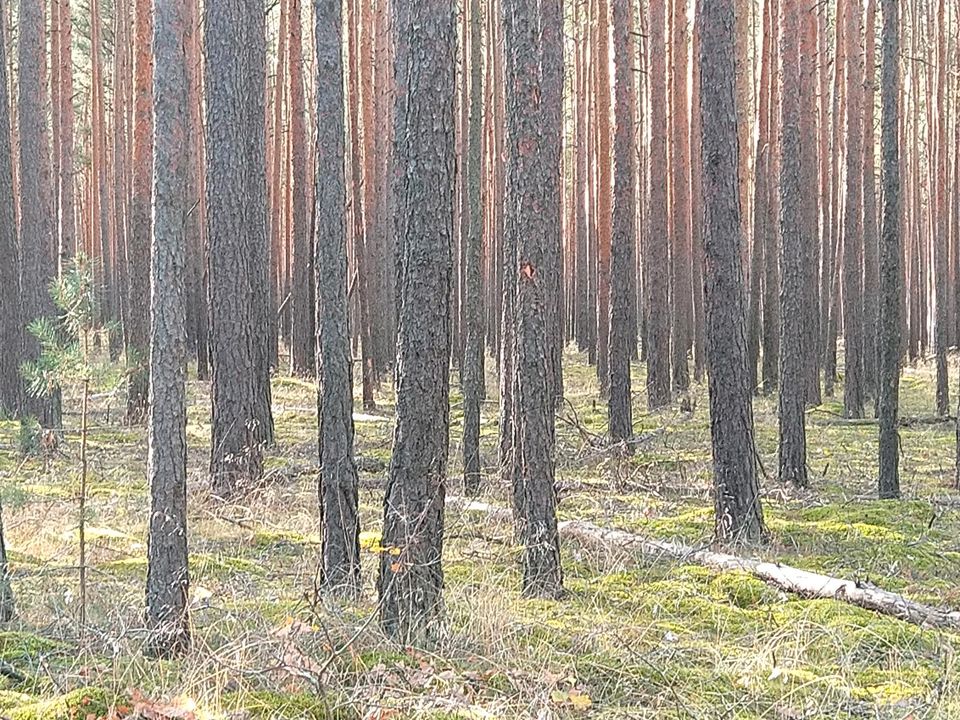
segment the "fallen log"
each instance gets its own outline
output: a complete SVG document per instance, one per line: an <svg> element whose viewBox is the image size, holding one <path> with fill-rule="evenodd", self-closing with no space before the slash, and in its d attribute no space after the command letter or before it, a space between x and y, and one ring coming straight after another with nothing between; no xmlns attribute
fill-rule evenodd
<svg viewBox="0 0 960 720"><path fill-rule="evenodd" d="M693 548L682 544L649 538L620 530L603 528L587 521L568 521L559 524L560 538L574 541L585 546L617 551L630 555L641 555L657 559L663 557L697 564L723 571L742 571L785 591L807 598L838 600L923 627L960 630L960 611L950 611L909 600L900 595L863 582L836 578L777 563L754 560L725 553Z"/></svg>
<svg viewBox="0 0 960 720"><path fill-rule="evenodd" d="M861 427L870 427L879 425L879 420L875 418L846 418L829 413L827 419L816 419L811 421L813 425L824 426ZM906 416L898 419L898 427L908 428L952 424L956 424L957 418L950 416Z"/></svg>

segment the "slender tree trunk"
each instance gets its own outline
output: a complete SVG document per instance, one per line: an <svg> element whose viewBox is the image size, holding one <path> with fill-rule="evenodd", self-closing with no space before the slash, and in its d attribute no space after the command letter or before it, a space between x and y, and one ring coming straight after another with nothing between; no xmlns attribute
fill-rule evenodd
<svg viewBox="0 0 960 720"><path fill-rule="evenodd" d="M10 108L7 91L8 85L5 33L6 13L0 10L0 70L0 258L5 258L0 264L0 338L4 338L0 345L0 414L7 416L18 413L21 401L21 382L19 370L23 337L20 320L21 300L20 256L16 222ZM2 615L2 592L0 592L0 618Z"/></svg>
<svg viewBox="0 0 960 720"><path fill-rule="evenodd" d="M831 154L831 182L830 215L831 221L830 236L822 250L823 254L823 265L821 293L823 300L822 327L824 334L824 395L833 397L837 370L837 358L839 263L838 251L842 237L842 221L841 204L842 200L840 163L843 157L843 150L844 68L846 61L843 15L845 5L851 0L838 0L835 27L835 40L832 116L833 132Z"/></svg>
<svg viewBox="0 0 960 720"><path fill-rule="evenodd" d="M949 384L947 358L949 339L948 325L949 269L949 223L947 195L949 191L947 174L948 160L947 127L949 116L947 101L946 75L948 60L946 46L945 1L937 0L937 75L935 127L937 131L936 152L936 211L932 218L935 228L935 235L933 239L935 306L936 399L936 413L945 417L949 411Z"/></svg>
<svg viewBox="0 0 960 720"><path fill-rule="evenodd" d="M609 336L610 306L610 263L612 220L612 186L611 123L610 119L611 97L609 30L609 0L597 0L597 41L595 70L597 79L596 96L596 123L598 150L597 155L597 181L598 185L597 204L597 274L598 278L597 301L597 370L602 396L608 394L610 341Z"/></svg>
<svg viewBox="0 0 960 720"><path fill-rule="evenodd" d="M444 497L449 429L450 298L452 270L455 158L454 117L456 28L453 4L448 0L394 0L395 56L395 181L398 294L397 403L393 451L384 502L383 547L400 548L400 555L382 554L378 582L381 623L386 634L408 645L435 641L441 612L443 579L442 558Z"/></svg>
<svg viewBox="0 0 960 720"><path fill-rule="evenodd" d="M59 40L57 44L58 56L51 58L51 62L59 65L57 76L59 83L59 89L56 96L59 103L58 115L60 136L55 144L59 155L56 162L56 167L59 174L57 185L58 231L59 240L58 255L61 266L63 261L76 253L76 240L74 194L74 129L75 115L73 103L73 93L72 24L70 0L56 0L59 7L58 18Z"/></svg>
<svg viewBox="0 0 960 720"><path fill-rule="evenodd" d="M186 289L185 284L187 241L185 235L187 212L188 140L187 136L189 109L184 100L188 95L186 41L187 0L156 0L153 45L155 57L153 96L156 123L153 150L153 225L149 380L150 396L148 415L148 473L151 489L151 509L148 541L147 618L151 633L147 650L151 655L166 656L186 651L189 646L186 462Z"/></svg>
<svg viewBox="0 0 960 720"><path fill-rule="evenodd" d="M843 231L843 315L845 368L844 383L844 413L847 418L862 418L864 405L862 276L863 268L863 207L862 164L863 125L862 98L863 68L860 41L860 4L851 0L845 3L843 19L846 44L847 92L846 137L846 183Z"/></svg>
<svg viewBox="0 0 960 720"><path fill-rule="evenodd" d="M697 382L702 382L706 366L706 339L704 297L703 192L702 127L700 108L700 53L699 18L694 18L691 61L692 70L690 146L691 156L691 220L692 242L693 324L694 377ZM756 356L754 352L753 356L753 369L750 373L750 388L756 387ZM742 242L747 243L747 235L742 235Z"/></svg>
<svg viewBox="0 0 960 720"><path fill-rule="evenodd" d="M876 42L876 0L868 0L866 10L865 45L863 197L864 272L863 277L864 337L863 372L866 398L878 399L878 368L879 258L879 233L877 209L875 135Z"/></svg>
<svg viewBox="0 0 960 720"><path fill-rule="evenodd" d="M648 406L652 411L668 404L671 398L670 365L670 330L667 225L667 184L661 180L666 176L667 160L666 134L667 126L665 19L665 0L650 0L650 76L651 134L650 157L650 226L645 245L647 298L647 307L659 309L648 313L646 345Z"/></svg>
<svg viewBox="0 0 960 720"><path fill-rule="evenodd" d="M564 591L556 519L556 495L554 481L554 399L551 393L551 379L544 361L550 345L550 324L545 305L554 286L556 267L549 262L550 234L555 228L547 214L552 212L553 193L544 186L561 181L549 171L555 161L551 154L560 150L559 138L550 137L549 108L540 90L545 57L553 50L546 45L561 41L560 35L549 36L541 23L544 11L540 0L505 0L503 4L506 54L507 152L508 199L506 230L509 245L516 248L515 261L506 266L514 276L516 321L514 341L513 505L517 538L522 546L523 593L530 597L557 597ZM606 19L601 6L601 35L606 32Z"/></svg>
<svg viewBox="0 0 960 720"><path fill-rule="evenodd" d="M882 110L883 216L880 252L880 288L878 346L879 352L879 494L881 498L897 498L900 494L898 465L900 448L898 428L900 363L902 346L901 337L902 294L903 290L900 192L901 188L899 139L900 111L900 55L899 0L882 0L883 29L882 34L882 71L881 92Z"/></svg>
<svg viewBox="0 0 960 720"><path fill-rule="evenodd" d="M41 0L21 0L19 8L19 23L18 60L19 74L17 110L19 123L20 253L21 320L25 326L40 318L54 319L56 312L48 288L56 273L49 132L46 122L46 46L44 12L45 3ZM37 419L43 428L59 429L62 424L60 395L58 390L40 397L26 397L24 413ZM37 360L41 350L36 339L27 333L24 339L24 360Z"/></svg>
<svg viewBox="0 0 960 720"><path fill-rule="evenodd" d="M670 75L672 87L671 187L672 191L671 214L672 222L671 245L672 303L673 333L671 343L672 354L673 388L677 394L685 394L689 388L688 354L691 346L692 304L691 265L692 261L690 220L690 150L689 121L687 4L685 0L673 0L673 40L671 44L672 68ZM745 164L741 169L741 176L746 177L750 174ZM750 157L748 152L742 154L744 158ZM748 204L743 202L744 213Z"/></svg>
<svg viewBox="0 0 960 720"><path fill-rule="evenodd" d="M801 183L802 169L800 125L801 105L799 55L801 0L781 0L782 20L780 42L783 71L783 83L781 95L781 141L780 210L781 243L780 259L780 321L781 329L779 374L780 378L779 409L779 476L782 483L790 482L799 487L807 486L805 422L806 378L804 372L804 336L806 328L804 274L804 237L801 210Z"/></svg>
<svg viewBox="0 0 960 720"><path fill-rule="evenodd" d="M817 144L817 109L818 105L816 61L818 8L812 5L804 5L800 11L800 75L799 88L801 99L800 122L800 220L803 239L804 327L804 338L815 338L819 336L819 218L820 214L819 201ZM817 405L821 402L819 353L814 352L803 352L803 374L806 382L805 399L808 404Z"/></svg>
<svg viewBox="0 0 960 720"><path fill-rule="evenodd" d="M152 3L148 0L135 0L134 84L134 124L132 178L130 209L130 230L128 238L128 274L130 289L130 298L125 329L126 336L127 362L130 366L127 393L127 423L140 424L146 418L148 395L148 378L149 306L139 300L149 295L151 219L151 193L153 128L152 87L153 60L151 51L152 23Z"/></svg>
<svg viewBox="0 0 960 720"><path fill-rule="evenodd" d="M701 103L704 186L708 367L715 494L715 530L717 539L727 544L760 540L765 533L756 470L751 388L748 383L743 277L741 261L741 209L738 195L737 120L735 108L734 73L733 0L699 0L697 7L700 18Z"/></svg>
<svg viewBox="0 0 960 720"><path fill-rule="evenodd" d="M766 192L766 219L764 223L764 257L762 349L762 388L765 395L775 392L779 382L781 323L779 296L781 281L779 260L781 237L781 226L779 219L781 197L779 183L781 178L782 144L777 134L782 98L777 57L782 55L782 49L780 53L773 53L770 79L771 85L767 140L768 156L765 160L766 177L764 181ZM783 0L771 0L771 43L779 43L781 22L780 13ZM780 67L785 67L781 57Z"/></svg>
<svg viewBox="0 0 960 720"><path fill-rule="evenodd" d="M466 342L462 371L464 406L463 445L464 485L467 493L475 493L479 490L481 478L480 437L481 402L484 382L484 293L481 262L483 217L482 213L481 170L483 112L482 57L482 21L480 0L471 0L467 44L469 52L470 85L469 89L470 111L468 123L467 150L464 158L467 164L465 175L468 188L469 231L466 240L465 295L465 324Z"/></svg>
<svg viewBox="0 0 960 720"><path fill-rule="evenodd" d="M323 526L323 584L336 592L355 593L360 585L358 478L354 458L354 440L351 354L347 290L347 245L345 171L345 112L342 49L342 3L338 0L314 0L315 11L317 132L316 153L316 276L319 386L319 445L321 468L320 495Z"/></svg>
<svg viewBox="0 0 960 720"><path fill-rule="evenodd" d="M611 438L618 441L629 439L633 434L630 362L631 356L630 303L635 294L636 213L636 164L634 120L636 108L636 91L633 73L634 56L632 7L629 0L614 0L613 9L614 52L616 89L615 108L615 159L610 316L610 367L609 426Z"/></svg>
<svg viewBox="0 0 960 720"><path fill-rule="evenodd" d="M292 166L292 246L291 331L291 370L295 375L309 376L315 374L315 353L316 345L315 322L316 316L311 287L313 274L313 242L311 238L312 215L308 206L308 186L311 181L307 167L308 139L305 123L301 5L300 0L290 0L289 34L290 114L290 135Z"/></svg>

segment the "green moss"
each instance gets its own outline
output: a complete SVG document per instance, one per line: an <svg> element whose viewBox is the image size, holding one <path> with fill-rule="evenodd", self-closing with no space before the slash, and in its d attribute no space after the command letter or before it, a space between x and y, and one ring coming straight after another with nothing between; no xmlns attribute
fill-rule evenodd
<svg viewBox="0 0 960 720"><path fill-rule="evenodd" d="M279 693L264 691L255 692L226 696L227 704L235 704L252 720L355 720L358 716L357 712L346 707L342 703L312 694L302 693Z"/></svg>
<svg viewBox="0 0 960 720"><path fill-rule="evenodd" d="M5 631L0 633L0 659L11 663L24 660L35 661L43 656L61 652L66 652L68 648L67 644L32 633L23 631Z"/></svg>
<svg viewBox="0 0 960 720"><path fill-rule="evenodd" d="M105 690L98 688L80 688L54 698L26 703L17 707L10 708L6 711L10 720L77 720L92 715L99 718L106 715L112 702Z"/></svg>
<svg viewBox="0 0 960 720"><path fill-rule="evenodd" d="M238 572L258 576L264 576L266 572L262 565L239 557L223 556L215 556L207 554L195 554L190 557L190 572L198 577L205 576L222 577Z"/></svg>

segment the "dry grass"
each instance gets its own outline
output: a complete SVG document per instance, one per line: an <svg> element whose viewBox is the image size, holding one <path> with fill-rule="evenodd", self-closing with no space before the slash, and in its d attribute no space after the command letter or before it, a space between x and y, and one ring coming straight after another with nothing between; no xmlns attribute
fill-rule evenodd
<svg viewBox="0 0 960 720"><path fill-rule="evenodd" d="M954 664L960 637L917 628L836 602L790 598L751 578L676 564L628 565L571 547L564 550L569 597L559 602L522 600L518 593L517 554L510 528L470 514L448 514L445 550L447 623L443 644L427 653L392 646L376 631L375 554L364 554L365 595L355 606L314 600L313 581L319 546L315 460L315 407L312 384L282 377L273 384L279 444L268 461L269 483L239 504L210 501L204 471L208 449L208 400L203 383L190 384L190 518L195 649L185 660L156 663L141 658L147 496L143 432L119 425L119 398L106 391L97 399L93 451L90 627L82 644L76 623L76 441L70 436L57 457L20 461L13 424L0 424L0 479L20 619L0 639L0 656L29 677L0 695L0 713L16 718L84 716L115 698L123 705L133 688L153 699L189 698L200 717L610 718L948 718L960 716L960 681ZM837 425L833 401L809 415L810 464L815 473L814 489L802 494L765 479L765 509L773 540L754 554L821 571L866 579L924 601L960 607L960 495L952 490L953 426L926 426L903 430L904 502L874 501L876 428ZM597 441L605 432L605 408L596 398L593 370L571 354L565 383L569 402L558 425L558 477L562 515L695 543L708 541L711 529L709 430L704 387L695 387L693 416L674 409L648 416L642 391L636 395L637 453L625 460ZM392 429L390 391L383 389L381 418L364 416L357 424L358 454L362 460L362 530L377 533ZM931 370L907 369L903 386L905 415L929 414L934 402ZM776 422L771 398L756 400L758 447L765 469L775 469ZM450 494L457 493L461 402L453 389ZM496 454L496 405L484 406L483 455L491 468ZM492 503L507 504L507 493L490 474L484 496ZM59 697L57 707L34 704Z"/></svg>

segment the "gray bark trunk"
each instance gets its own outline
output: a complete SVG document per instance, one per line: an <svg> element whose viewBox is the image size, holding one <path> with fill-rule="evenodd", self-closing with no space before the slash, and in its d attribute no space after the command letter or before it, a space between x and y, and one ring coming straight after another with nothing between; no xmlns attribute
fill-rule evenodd
<svg viewBox="0 0 960 720"><path fill-rule="evenodd" d="M153 102L155 113L155 132L153 150L153 225L151 277L148 433L148 474L151 490L151 509L148 542L147 619L151 634L146 651L153 655L166 656L186 651L189 646L186 464L187 460L186 433L186 247L188 151L187 63L185 45L187 0L156 0L153 40L154 57Z"/></svg>

